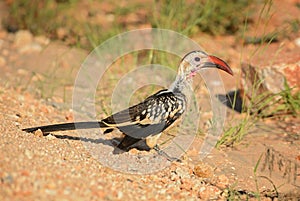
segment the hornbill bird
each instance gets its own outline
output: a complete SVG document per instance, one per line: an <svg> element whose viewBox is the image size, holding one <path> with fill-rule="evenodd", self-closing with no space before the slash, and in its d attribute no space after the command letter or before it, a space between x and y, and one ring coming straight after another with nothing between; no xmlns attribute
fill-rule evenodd
<svg viewBox="0 0 300 201"><path fill-rule="evenodd" d="M74 130L77 129L100 128L104 130L104 134L108 133L115 129L119 129L124 135L124 137L117 146L120 150L127 151L136 143L144 139L149 150L158 148L157 141L163 131L179 119L180 116L185 112L187 104L187 98L186 89L191 87L192 81L197 72L205 68L215 68L220 69L232 75L234 75L230 67L224 61L217 57L209 55L202 51L193 51L184 56L180 63L177 76L175 80L168 89L163 89L148 97L143 102L139 103L99 121L66 123L49 125L22 129L24 131L29 132L33 132L39 129L44 133L48 133L56 131Z"/></svg>

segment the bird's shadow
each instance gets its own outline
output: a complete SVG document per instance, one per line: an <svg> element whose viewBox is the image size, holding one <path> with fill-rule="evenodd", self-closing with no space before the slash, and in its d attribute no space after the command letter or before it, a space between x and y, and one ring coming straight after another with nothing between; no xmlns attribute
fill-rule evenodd
<svg viewBox="0 0 300 201"><path fill-rule="evenodd" d="M216 96L219 101L223 104L227 106L229 108L239 113L242 113L243 111L243 101L241 95L241 93L239 89L236 90L232 91L231 91L224 95L225 94L217 94Z"/></svg>
<svg viewBox="0 0 300 201"><path fill-rule="evenodd" d="M114 148L113 153L116 154L120 154L125 152L125 151L118 148L117 146L121 141L124 138L120 137L116 137L109 139L104 139L100 138L96 139L91 138L74 136L66 135L54 134L52 133L50 134L59 139L63 139L79 141L87 142L88 143L101 144L113 147ZM141 140L141 141L129 147L129 149L134 148L136 148L141 151L144 150L149 150L149 149L144 140ZM42 135L47 136L49 133L45 134Z"/></svg>
<svg viewBox="0 0 300 201"><path fill-rule="evenodd" d="M112 140L110 139L100 139L102 138L96 139L83 137L73 136L66 135L54 134L52 133L50 134L59 139L65 139L79 141L88 142L96 144L102 144L106 145L113 146ZM49 133L45 134L43 135L46 136L49 134Z"/></svg>

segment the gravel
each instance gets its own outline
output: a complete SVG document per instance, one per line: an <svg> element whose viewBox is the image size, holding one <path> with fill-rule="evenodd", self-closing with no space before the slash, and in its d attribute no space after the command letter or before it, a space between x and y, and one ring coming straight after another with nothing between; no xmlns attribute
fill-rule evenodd
<svg viewBox="0 0 300 201"><path fill-rule="evenodd" d="M118 172L103 166L95 159L90 154L84 147L80 140L60 139L51 134L43 137L40 133L30 134L20 131L24 127L49 123L52 118L59 116L70 116L70 114L65 112L59 111L51 106L45 104L41 101L34 99L30 94L17 92L15 89L0 87L0 99L1 123L0 130L2 135L0 139L0 156L1 160L0 165L0 200L157 200L161 199L166 200L194 200L208 197L222 199L221 190L215 186L204 182L203 178L199 177L200 163L197 167L198 173L194 173L195 164L191 164L186 161L182 163L174 162L168 167L163 170L153 174L137 175ZM226 185L227 179L222 178L222 186ZM208 166L204 164L202 170L209 170ZM76 132L67 132L72 136L76 136ZM212 173L209 176L212 181L215 176Z"/></svg>

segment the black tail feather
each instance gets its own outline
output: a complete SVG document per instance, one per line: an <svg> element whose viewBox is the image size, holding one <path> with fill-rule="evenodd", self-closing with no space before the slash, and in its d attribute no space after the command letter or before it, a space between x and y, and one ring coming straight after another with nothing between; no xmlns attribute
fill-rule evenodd
<svg viewBox="0 0 300 201"><path fill-rule="evenodd" d="M98 122L94 121L96 122L81 122L67 123L57 124L42 126L27 128L22 129L22 131L28 132L32 132L36 131L40 129L43 133L47 133L51 132L60 131L72 130L81 129L102 128L106 128L107 127L102 121Z"/></svg>

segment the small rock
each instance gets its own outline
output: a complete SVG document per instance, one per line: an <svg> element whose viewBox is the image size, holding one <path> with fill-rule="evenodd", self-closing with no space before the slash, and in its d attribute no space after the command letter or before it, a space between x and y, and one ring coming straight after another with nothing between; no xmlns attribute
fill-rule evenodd
<svg viewBox="0 0 300 201"><path fill-rule="evenodd" d="M198 195L200 199L205 200L215 200L219 198L222 192L221 190L214 186L204 186L200 188Z"/></svg>
<svg viewBox="0 0 300 201"><path fill-rule="evenodd" d="M295 41L296 46L300 47L300 38L296 38Z"/></svg>
<svg viewBox="0 0 300 201"><path fill-rule="evenodd" d="M213 171L212 167L209 166L209 165L202 163L200 163L194 167L194 174L199 177L204 178L211 178L213 175Z"/></svg>
<svg viewBox="0 0 300 201"><path fill-rule="evenodd" d="M130 148L129 153L133 155L137 155L139 152L140 151L135 148L132 149L131 150Z"/></svg>
<svg viewBox="0 0 300 201"><path fill-rule="evenodd" d="M41 74L37 73L32 77L32 81L37 82L35 81L40 81L45 80L45 77Z"/></svg>
<svg viewBox="0 0 300 201"><path fill-rule="evenodd" d="M68 34L68 30L65 28L60 27L60 29L59 27L56 31L57 38L61 40L65 39L65 38Z"/></svg>
<svg viewBox="0 0 300 201"><path fill-rule="evenodd" d="M51 134L50 134L45 137L49 140L53 140L57 138L53 135Z"/></svg>
<svg viewBox="0 0 300 201"><path fill-rule="evenodd" d="M173 181L175 181L179 179L179 176L176 174L177 173L172 171L170 176L170 180Z"/></svg>
<svg viewBox="0 0 300 201"><path fill-rule="evenodd" d="M22 76L26 76L30 73L25 69L18 69L17 72L18 75Z"/></svg>
<svg viewBox="0 0 300 201"><path fill-rule="evenodd" d="M47 182L46 187L46 188L51 189L56 189L57 187L57 186L56 182L52 181L53 182Z"/></svg>
<svg viewBox="0 0 300 201"><path fill-rule="evenodd" d="M34 130L34 135L38 137L42 137L43 136L43 132L39 129L35 131Z"/></svg>
<svg viewBox="0 0 300 201"><path fill-rule="evenodd" d="M219 188L223 189L227 188L229 184L229 180L228 177L227 177L224 175L220 175L217 180L217 184L216 184Z"/></svg>
<svg viewBox="0 0 300 201"><path fill-rule="evenodd" d="M19 31L15 34L15 36L14 43L15 47L19 48L23 47L32 43L33 39L33 35L27 30L21 30Z"/></svg>
<svg viewBox="0 0 300 201"><path fill-rule="evenodd" d="M13 176L9 174L9 175L6 176L1 178L1 181L4 183L10 184L14 182Z"/></svg>
<svg viewBox="0 0 300 201"><path fill-rule="evenodd" d="M57 192L56 190L49 189L45 189L45 193L49 195L54 196L58 193Z"/></svg>
<svg viewBox="0 0 300 201"><path fill-rule="evenodd" d="M177 168L175 171L176 173L181 179L186 178L190 178L190 176L189 172L181 168Z"/></svg>
<svg viewBox="0 0 300 201"><path fill-rule="evenodd" d="M44 36L40 35L41 36L36 36L34 39L35 42L41 45L44 45L45 46L49 44L50 43L50 39Z"/></svg>
<svg viewBox="0 0 300 201"><path fill-rule="evenodd" d="M23 176L30 176L30 174L28 170L23 170L19 172L21 173L20 174Z"/></svg>
<svg viewBox="0 0 300 201"><path fill-rule="evenodd" d="M193 189L193 184L190 179L181 179L181 182L180 189L184 190L189 191Z"/></svg>
<svg viewBox="0 0 300 201"><path fill-rule="evenodd" d="M32 159L33 158L33 154L30 150L26 149L24 153L25 153L25 155L28 159Z"/></svg>
<svg viewBox="0 0 300 201"><path fill-rule="evenodd" d="M285 79L289 87L293 88L292 93L299 91L300 87L300 62L296 62L298 63L286 64L284 63L270 66L266 66L256 67L249 64L242 64L241 89L241 97L244 101L245 107L251 106L252 113L258 110L259 107L262 112L267 109L266 114L267 114L269 110L272 111L277 107L276 102L279 100L280 96L274 96L285 89ZM265 100L269 102L262 108L260 103ZM271 97L272 99L267 100Z"/></svg>
<svg viewBox="0 0 300 201"><path fill-rule="evenodd" d="M117 199L122 199L123 197L123 192L122 191L118 191L117 195Z"/></svg>
<svg viewBox="0 0 300 201"><path fill-rule="evenodd" d="M107 14L106 17L107 21L112 22L115 20L115 15L113 14Z"/></svg>

